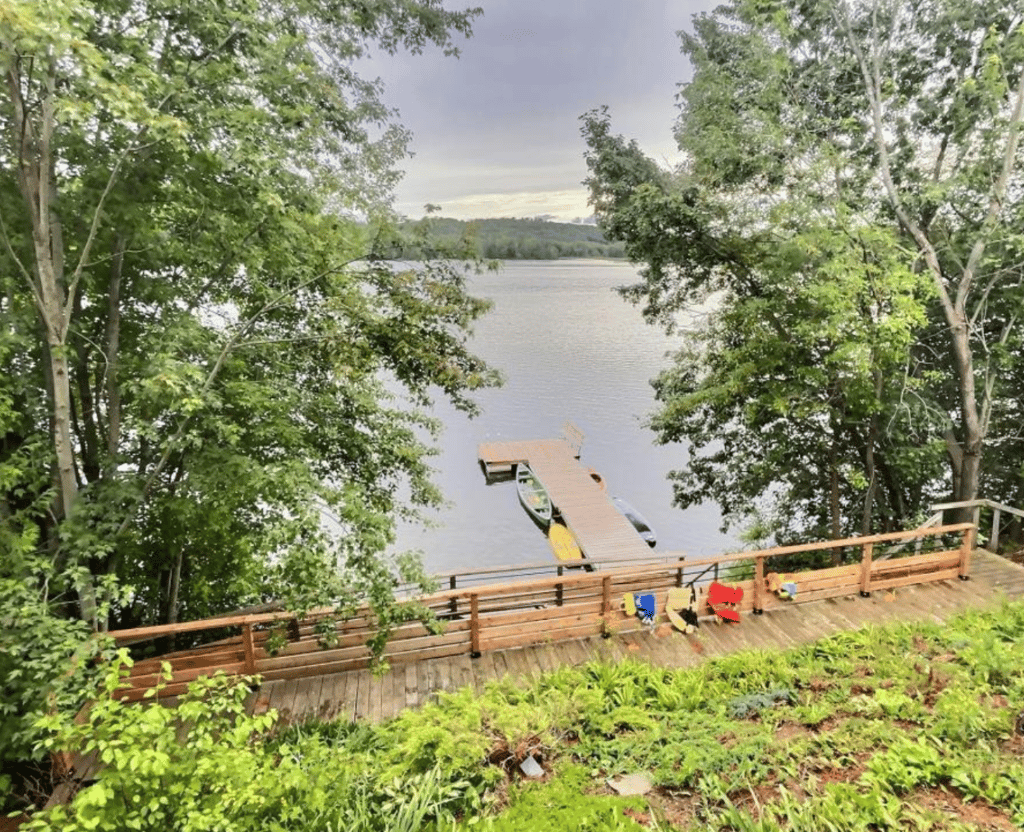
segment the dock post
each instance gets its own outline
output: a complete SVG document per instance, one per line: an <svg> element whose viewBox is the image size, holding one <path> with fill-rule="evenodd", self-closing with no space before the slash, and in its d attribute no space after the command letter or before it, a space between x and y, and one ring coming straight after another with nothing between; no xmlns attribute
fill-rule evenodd
<svg viewBox="0 0 1024 832"><path fill-rule="evenodd" d="M963 536L960 553L960 557L959 572L958 576L961 581L966 581L970 579L969 573L970 571L971 553L974 546L975 537L977 532L977 524L962 531Z"/></svg>
<svg viewBox="0 0 1024 832"><path fill-rule="evenodd" d="M454 595L450 598L449 607L453 616L457 614L458 610L457 600ZM451 575L449 579L449 586L453 594L456 589L456 575Z"/></svg>
<svg viewBox="0 0 1024 832"><path fill-rule="evenodd" d="M563 606L563 596L564 586L561 582L556 585L556 606ZM558 577L563 577L563 566L559 565L557 568L557 573Z"/></svg>
<svg viewBox="0 0 1024 832"><path fill-rule="evenodd" d="M255 656L252 625L248 623L243 625L242 639L244 654L244 673L247 675L252 675L256 673L255 660Z"/></svg>
<svg viewBox="0 0 1024 832"><path fill-rule="evenodd" d="M611 578L607 574L602 577L602 619L603 623L602 630L602 634L607 638L610 633L609 628L610 625L609 618L611 610L611 601L610 590Z"/></svg>

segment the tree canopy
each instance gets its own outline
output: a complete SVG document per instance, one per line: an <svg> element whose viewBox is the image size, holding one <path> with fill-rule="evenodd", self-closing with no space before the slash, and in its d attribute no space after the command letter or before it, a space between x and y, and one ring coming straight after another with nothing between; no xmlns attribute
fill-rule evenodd
<svg viewBox="0 0 1024 832"><path fill-rule="evenodd" d="M695 74L681 89L676 136L685 160L675 171L662 170L634 143L613 133L607 110L583 116L591 194L602 228L642 265L643 282L624 291L654 320L671 327L679 310L713 296L717 301L707 325L693 335L655 387L662 405L652 423L662 441L687 440L694 452L689 469L675 474L679 504L714 498L732 520L773 504L770 529L793 536L868 530L912 522L937 495L971 500L990 482L1001 500L1020 498L1024 455L1018 422L1020 334L1022 167L1020 135L1024 97L1024 31L1021 14L1000 2L824 2L737 0L694 19L693 33L679 33Z"/></svg>
<svg viewBox="0 0 1024 832"><path fill-rule="evenodd" d="M3 133L0 142L0 509L1 668L31 661L25 652L52 642L32 634L53 631L39 616L80 617L91 630L194 618L272 599L300 607L365 599L386 607L395 570L416 574L415 562L389 563L382 555L396 517L440 500L430 478L428 436L437 429L425 406L438 394L473 412L470 391L499 381L495 373L466 349L470 326L488 305L466 294L463 268L450 260L394 269L365 227L366 217L385 217L407 139L377 82L356 74L356 58L433 47L452 53L480 10L450 11L439 0L186 4L156 0L40 3L0 1ZM340 535L325 532L325 515L339 523Z"/></svg>

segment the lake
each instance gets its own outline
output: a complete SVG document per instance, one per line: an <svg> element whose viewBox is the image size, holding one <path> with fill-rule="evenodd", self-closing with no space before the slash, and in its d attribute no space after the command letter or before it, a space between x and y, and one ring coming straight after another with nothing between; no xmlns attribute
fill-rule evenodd
<svg viewBox="0 0 1024 832"><path fill-rule="evenodd" d="M469 277L469 293L494 301L494 309L477 323L471 349L506 376L505 386L476 394L483 413L471 420L444 402L434 412L445 425L440 454L433 459L437 483L451 505L431 516L436 528L400 526L395 549L420 549L429 572L554 560L545 537L520 506L513 481L487 484L477 459L477 445L482 442L558 437L566 420L576 424L585 434L580 461L604 475L609 494L623 497L643 513L658 533L658 550L684 551L690 557L713 555L742 548L736 536L720 533L721 518L716 505L673 508L668 471L686 467L687 453L682 445L658 446L645 423L656 404L649 381L668 364L668 354L686 333L667 336L658 328L645 324L638 308L623 300L613 289L637 281L636 269L619 261L561 260L557 261L506 261L500 272Z"/></svg>

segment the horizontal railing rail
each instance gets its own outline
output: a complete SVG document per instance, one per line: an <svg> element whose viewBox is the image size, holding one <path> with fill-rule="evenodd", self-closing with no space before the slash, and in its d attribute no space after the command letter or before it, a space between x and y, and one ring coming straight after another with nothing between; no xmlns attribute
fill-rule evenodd
<svg viewBox="0 0 1024 832"><path fill-rule="evenodd" d="M1001 519L1004 514L1019 518L1024 522L1024 510L1019 509L986 499L977 499L969 501L952 502L933 505L931 510L943 517L946 510L972 509L972 518L974 525L980 529L982 509L990 509L992 513L992 520L990 528L990 535L984 541L986 550L997 554L1001 528Z"/></svg>
<svg viewBox="0 0 1024 832"><path fill-rule="evenodd" d="M497 581L510 581L542 576L560 576L578 571L626 568L639 564L666 564L686 560L685 552L666 551L639 558L631 557L596 559L585 559L578 561L546 561L449 571L429 576L438 586L453 589ZM402 597L418 594L418 584L411 582L402 582L396 589L396 595Z"/></svg>
<svg viewBox="0 0 1024 832"><path fill-rule="evenodd" d="M798 603L969 575L975 524L967 523L783 547L698 559L636 564L620 568L552 575L515 582L504 581L443 589L414 599L444 620L441 632L434 632L418 621L395 627L384 649L384 658L394 663L494 650L559 640L639 629L642 624L622 611L622 596L635 592L661 593L673 587L694 586L711 570L718 569L720 579L744 591L739 610L759 613L781 604ZM368 608L344 619L332 608L321 608L298 618L291 612L274 612L113 631L109 634L120 644L181 633L238 628L238 634L192 650L136 662L123 695L134 700L161 681L161 665L166 660L171 666L171 677L163 695L177 695L194 679L221 670L230 674L261 675L265 680L292 679L366 667L372 660L366 643L376 632L378 623ZM830 552L837 550L859 550L859 558L839 566L798 571L795 576L798 590L795 600L784 601L768 591L765 578L774 558L803 553ZM932 545L929 552L881 560L875 553L923 537ZM288 622L289 640L280 650L272 649L271 627ZM659 620L664 619L663 602L659 607ZM324 620L333 621L324 633Z"/></svg>
<svg viewBox="0 0 1024 832"><path fill-rule="evenodd" d="M909 540L892 547L884 554L878 556L878 559L888 559L896 556L897 554L906 549L913 543L915 547L915 553L920 554L924 539L922 535L915 539ZM925 530L942 525L943 517L943 513L940 511L934 514L917 527L918 531Z"/></svg>

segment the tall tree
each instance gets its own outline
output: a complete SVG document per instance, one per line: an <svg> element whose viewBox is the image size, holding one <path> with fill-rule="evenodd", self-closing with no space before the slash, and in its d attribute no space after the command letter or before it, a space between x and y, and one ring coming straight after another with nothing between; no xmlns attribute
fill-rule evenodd
<svg viewBox="0 0 1024 832"><path fill-rule="evenodd" d="M662 442L686 441L692 450L687 469L673 472L676 501L682 506L714 499L730 523L776 505L770 531L791 538L842 534L899 525L921 505L912 484L921 466L934 470L935 451L909 440L924 456L911 462L894 439L896 410L915 334L924 324L927 283L901 260L903 253L892 233L852 223L844 213L792 199L773 199L772 212L781 224L774 228L756 222L740 203L720 201L688 177L660 173L635 145L611 134L606 113L590 113L583 129L590 145L591 187L608 233L626 240L627 254L643 263L644 283L623 290L629 298L646 301L645 314L674 330L680 313L701 301L710 301L702 325L688 327L672 367L654 381L661 407L651 423ZM611 180L601 178L611 171L627 174Z"/></svg>
<svg viewBox="0 0 1024 832"><path fill-rule="evenodd" d="M644 264L643 283L626 291L653 318L669 324L682 306L717 292L722 305L707 348L660 383L664 408L655 423L662 438L686 438L708 447L717 432L739 431L764 447L764 454L721 452L696 462L677 490L680 501L709 497L732 502L749 501L758 487L792 482L794 462L831 474L813 476L805 507L832 504L832 532L836 532L836 460L865 507L884 495L889 504L874 520L911 519L922 500L949 487L958 499L977 496L983 449L993 423L1005 426L1015 398L1007 381L1019 357L1021 128L1024 58L1021 14L998 2L818 3L737 1L694 19L694 34L680 33L695 76L682 90L677 138L687 161L673 174L658 169L634 144L612 134L606 112L584 116L592 199L607 233L626 242L628 255ZM774 440L756 440L755 401L771 392L767 382L746 387L760 365L776 367L773 384L787 377L788 393L775 392L788 415L777 423L795 429L810 397L829 403L803 438L779 443L802 453L776 457L751 476ZM691 420L728 367L732 408L698 429ZM861 383L831 357L854 352L869 357ZM817 349L792 351L816 320L821 338ZM934 468L936 448L943 447L949 471L945 487ZM873 392L850 410L850 384ZM1004 449L1018 440L1015 430L996 439Z"/></svg>
<svg viewBox="0 0 1024 832"><path fill-rule="evenodd" d="M873 141L872 168L883 185L886 203L914 244L933 281L946 328L957 384L959 430L946 432L955 497L967 501L979 495L982 455L998 393L999 347L1016 337L1021 270L1020 191L1024 179L1021 131L1024 120L1024 12L999 1L966 4L949 0L942 3L910 3L877 2L865 7L838 2L829 11L840 45L853 53ZM794 29L806 32L811 20L794 15Z"/></svg>
<svg viewBox="0 0 1024 832"><path fill-rule="evenodd" d="M479 10L448 11L439 0L188 4L163 0L0 2L3 134L0 144L0 350L10 371L0 384L0 513L7 542L46 554L46 573L33 576L53 600L59 581L71 581L79 614L96 628L108 623L96 591L115 577L132 586L112 608L119 624L171 620L277 596L305 603L367 592L384 604L392 573L379 554L391 537L400 483L411 482L414 504L436 501L420 431L437 427L423 412L391 400L387 379L394 378L421 408L437 390L472 411L467 392L497 379L465 346L469 326L487 305L466 295L463 273L455 265L431 264L415 271L392 269L358 219L386 211L407 137L382 99L380 84L357 76L352 62L371 53L436 46L450 53ZM324 532L323 514L334 513L344 534L339 541Z"/></svg>

